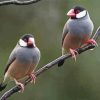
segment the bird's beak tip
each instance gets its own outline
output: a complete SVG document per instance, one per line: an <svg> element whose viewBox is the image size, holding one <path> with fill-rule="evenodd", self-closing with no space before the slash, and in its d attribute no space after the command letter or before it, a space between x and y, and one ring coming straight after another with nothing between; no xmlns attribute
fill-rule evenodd
<svg viewBox="0 0 100 100"><path fill-rule="evenodd" d="M72 17L76 16L75 15L74 9L72 9L68 11L67 16Z"/></svg>

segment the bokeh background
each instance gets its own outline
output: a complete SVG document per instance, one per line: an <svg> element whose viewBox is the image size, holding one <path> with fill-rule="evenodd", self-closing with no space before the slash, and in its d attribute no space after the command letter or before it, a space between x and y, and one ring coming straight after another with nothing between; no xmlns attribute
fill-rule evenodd
<svg viewBox="0 0 100 100"><path fill-rule="evenodd" d="M61 55L61 42L62 30L64 25L68 18L65 13L71 8L76 5L81 5L85 7L89 12L92 20L93 20L95 28L94 29L94 33L100 24L100 1L98 0L43 0L39 2L34 4L21 6L12 5L0 6L0 80L2 80L3 76L3 72L5 68L6 63L10 53L16 44L19 38L24 34L29 33L33 34L36 40L37 45L41 51L41 60L38 67L39 68L58 57ZM53 68L43 73L38 77L35 85L29 84L29 85L25 87L25 89L24 93L17 93L10 97L8 100L100 100L100 51L100 47L96 47L93 51L89 51L82 54L77 57L77 61L75 62L71 59L66 60L66 61L63 66L64 67L59 68L56 66ZM15 85L14 82L10 82L8 85L6 90L0 93L0 95L1 95L10 88ZM100 45L100 41L98 38L98 45Z"/></svg>

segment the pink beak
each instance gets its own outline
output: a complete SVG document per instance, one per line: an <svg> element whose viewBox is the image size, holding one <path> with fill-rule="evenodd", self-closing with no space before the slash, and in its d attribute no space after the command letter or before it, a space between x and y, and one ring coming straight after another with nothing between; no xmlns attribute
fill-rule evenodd
<svg viewBox="0 0 100 100"><path fill-rule="evenodd" d="M30 45L34 44L33 43L31 39L29 39L27 44Z"/></svg>
<svg viewBox="0 0 100 100"><path fill-rule="evenodd" d="M71 9L67 14L67 16L71 17L75 17L76 15L74 11L74 9Z"/></svg>

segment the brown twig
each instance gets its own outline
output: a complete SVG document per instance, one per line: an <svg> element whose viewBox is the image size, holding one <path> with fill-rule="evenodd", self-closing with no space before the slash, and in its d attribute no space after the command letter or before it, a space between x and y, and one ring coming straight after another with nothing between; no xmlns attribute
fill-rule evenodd
<svg viewBox="0 0 100 100"><path fill-rule="evenodd" d="M13 4L18 5L26 5L36 3L42 0L26 0L28 1L24 0L26 1L13 0L8 0L6 1L0 1L0 6Z"/></svg>
<svg viewBox="0 0 100 100"><path fill-rule="evenodd" d="M61 56L47 64L41 68L36 71L35 74L37 76L38 76L47 70L53 67L55 67L53 66L59 63L59 61L67 59L71 57L72 57L72 55L68 53L69 54L64 54L66 55ZM0 99L1 100L5 100L12 95L20 90L20 87L16 86L12 88L3 94L3 95ZM95 47L96 46L92 44L88 44L88 45L83 46L85 47L79 48L77 50L79 54L80 54L86 51ZM100 28L99 26L97 30L92 38L95 40L97 40L98 36L99 38L100 32ZM26 85L32 80L29 78L25 80L24 85Z"/></svg>

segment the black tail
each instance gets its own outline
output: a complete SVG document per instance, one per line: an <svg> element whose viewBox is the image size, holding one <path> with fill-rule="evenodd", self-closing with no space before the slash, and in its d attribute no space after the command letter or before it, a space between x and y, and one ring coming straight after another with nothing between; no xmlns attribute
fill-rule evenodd
<svg viewBox="0 0 100 100"><path fill-rule="evenodd" d="M60 60L58 63L58 67L61 67L64 63L65 60Z"/></svg>
<svg viewBox="0 0 100 100"><path fill-rule="evenodd" d="M0 86L0 91L4 90L6 88L7 84L1 83Z"/></svg>

